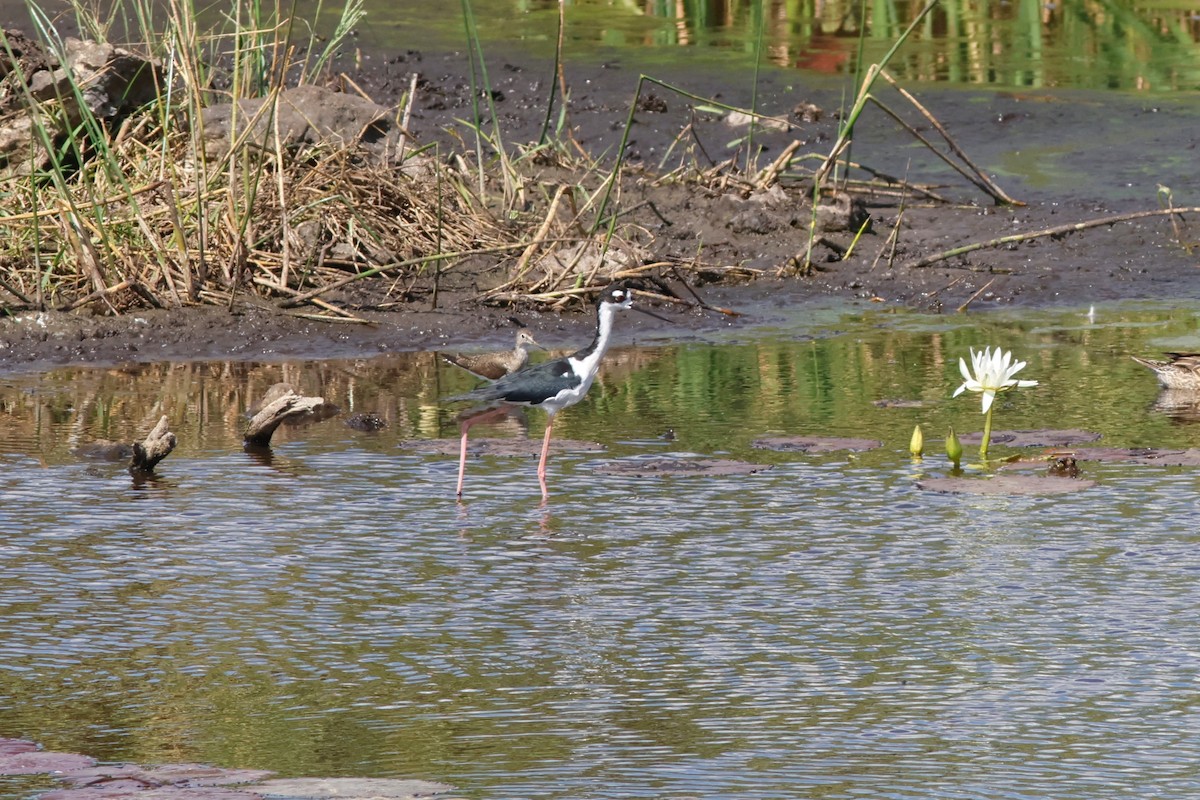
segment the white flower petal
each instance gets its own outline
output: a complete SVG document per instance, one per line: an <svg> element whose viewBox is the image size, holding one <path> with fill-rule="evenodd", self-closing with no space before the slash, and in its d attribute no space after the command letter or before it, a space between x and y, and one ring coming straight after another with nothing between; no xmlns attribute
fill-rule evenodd
<svg viewBox="0 0 1200 800"><path fill-rule="evenodd" d="M991 390L985 390L982 395L982 413L986 414L990 408L995 398L995 393Z"/></svg>
<svg viewBox="0 0 1200 800"><path fill-rule="evenodd" d="M967 381L973 380L973 374L969 371L964 359L960 357L959 364L960 372L963 378Z"/></svg>

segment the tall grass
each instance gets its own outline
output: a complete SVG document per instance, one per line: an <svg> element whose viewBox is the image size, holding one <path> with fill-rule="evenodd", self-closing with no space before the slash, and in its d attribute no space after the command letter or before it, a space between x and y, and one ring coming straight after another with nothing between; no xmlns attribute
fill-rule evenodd
<svg viewBox="0 0 1200 800"><path fill-rule="evenodd" d="M131 307L234 302L238 292L253 288L288 297L363 269L425 263L445 247L453 252L486 249L499 241L488 219L463 213L463 195L449 178L445 196L430 197L427 187L399 172L360 163L349 150L325 145L296 160L276 125L280 97L288 86L332 79L341 47L364 14L361 0L342 5L329 39L301 26L292 4L265 5L257 0L228 7L202 30L203 13L188 0L169 0L163 7L146 0L126 0L102 19L80 3L74 10L80 28L97 41L107 41L115 23L140 25L141 51L153 61L153 100L116 118L96 116L84 101L88 88L68 81L55 98L34 97L23 74L16 79L37 147L27 163L13 164L0 180L0 191L12 198L0 220L0 255L6 292L17 299L10 306L68 309L96 303L112 312ZM224 154L208 154L204 110L217 103L232 103L231 145ZM31 3L36 38L45 51L64 63L68 49L48 15ZM463 224L442 230L443 214ZM19 63L5 38L9 61Z"/></svg>

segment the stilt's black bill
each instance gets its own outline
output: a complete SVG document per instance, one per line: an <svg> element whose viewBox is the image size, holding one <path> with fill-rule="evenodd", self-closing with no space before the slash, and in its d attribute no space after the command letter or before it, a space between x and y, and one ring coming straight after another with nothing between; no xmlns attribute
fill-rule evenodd
<svg viewBox="0 0 1200 800"><path fill-rule="evenodd" d="M673 320L670 319L651 311L635 305L630 308L641 313L655 318L665 322L673 324Z"/></svg>

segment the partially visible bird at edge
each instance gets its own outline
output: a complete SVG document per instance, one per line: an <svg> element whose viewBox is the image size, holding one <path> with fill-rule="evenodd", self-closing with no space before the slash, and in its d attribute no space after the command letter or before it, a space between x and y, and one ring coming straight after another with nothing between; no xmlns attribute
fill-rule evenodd
<svg viewBox="0 0 1200 800"><path fill-rule="evenodd" d="M1133 360L1152 370L1156 374L1161 385L1169 389L1200 392L1200 354L1190 353L1165 353L1169 360L1157 360L1132 356Z"/></svg>
<svg viewBox="0 0 1200 800"><path fill-rule="evenodd" d="M545 431L538 467L538 478L544 500L547 496L546 466L554 419L558 412L581 401L590 388L610 343L616 313L632 307L632 289L618 282L601 291L598 299L595 336L588 346L566 357L551 360L504 376L492 383L463 394L447 398L447 402L474 401L483 403L497 414L512 406L529 406L543 409L549 417ZM465 416L461 422L460 467L456 493L462 497L468 434L471 426L487 418L487 412ZM652 316L661 317L643 309L637 309Z"/></svg>

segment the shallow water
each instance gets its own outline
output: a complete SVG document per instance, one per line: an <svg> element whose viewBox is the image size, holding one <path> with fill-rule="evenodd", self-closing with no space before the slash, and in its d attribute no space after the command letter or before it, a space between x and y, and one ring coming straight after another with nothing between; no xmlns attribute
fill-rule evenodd
<svg viewBox="0 0 1200 800"><path fill-rule="evenodd" d="M940 318L866 311L828 325L794 324L716 343L666 344L617 351L587 401L563 413L555 434L607 447L554 453L548 504L541 505L532 457L471 459L464 503L452 499L456 460L405 443L456 436L452 412L436 400L472 384L425 353L339 363L157 365L0 378L0 733L114 760L199 761L306 775L406 776L448 781L464 796L484 798L703 797L1079 798L1194 797L1200 788L1195 692L1200 521L1194 469L1085 463L1097 488L1060 498L948 496L918 491L914 477L945 473L941 432L979 430L978 399L950 398L966 348L992 342L1016 349L1039 386L1003 398L996 428L1084 427L1114 446L1194 445L1198 429L1154 408L1154 378L1127 355L1199 346L1192 314L1128 306L1100 309L1095 324L1072 312ZM378 411L391 425L377 435L354 432L337 419L280 431L270 458L241 450L242 409L280 378L353 411ZM94 438L133 439L165 412L181 442L153 480L135 483L120 465L79 459L71 448ZM642 478L593 472L602 462L670 453L717 455L774 465L751 476ZM750 442L767 433L851 435L882 439L880 450L813 455L755 450ZM931 455L914 464L905 449L914 423L924 424ZM880 399L921 400L918 408L879 408ZM528 437L540 437L543 419L531 412ZM512 427L475 435L521 435Z"/></svg>
<svg viewBox="0 0 1200 800"><path fill-rule="evenodd" d="M1188 3L1122 0L1100 4L1088 0L985 2L942 0L887 68L903 81L978 85L1010 89L1049 88L1115 90L1149 93L1200 90L1200 17ZM878 0L864 4L839 0L811 3L779 2L615 3L610 0L574 0L565 4L564 52L569 63L580 59L633 57L640 62L689 63L694 57L744 70L761 52L761 62L807 74L852 75L881 60L925 4ZM366 0L368 22L357 32L360 42L387 48L467 47L461 3L379 3ZM515 49L552 57L558 33L558 2L533 0L472 0L471 6L484 48ZM325 7L329 27L333 26L331 7Z"/></svg>

